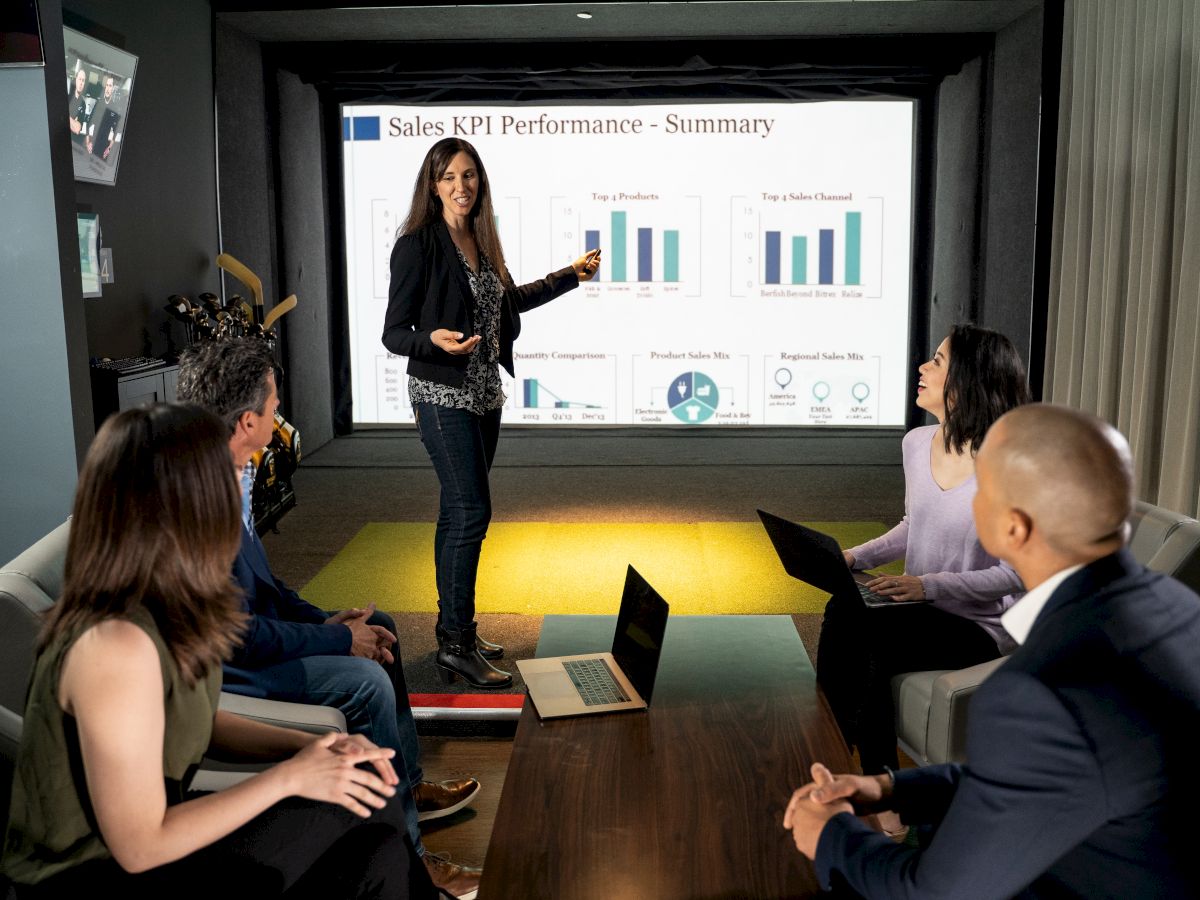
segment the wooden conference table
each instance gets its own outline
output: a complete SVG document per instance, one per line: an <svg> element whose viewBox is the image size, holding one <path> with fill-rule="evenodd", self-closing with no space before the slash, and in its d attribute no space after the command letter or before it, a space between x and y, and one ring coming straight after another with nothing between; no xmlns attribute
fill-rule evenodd
<svg viewBox="0 0 1200 900"><path fill-rule="evenodd" d="M670 618L650 710L540 722L529 700L524 705L486 858L480 900L555 898L586 900L654 900L658 898L794 898L820 894L814 871L782 826L782 814L792 790L809 780L809 764L820 759L835 772L851 770L851 758L815 682L815 674L789 616L677 616ZM545 616L536 655L552 656L611 649L616 616Z"/></svg>

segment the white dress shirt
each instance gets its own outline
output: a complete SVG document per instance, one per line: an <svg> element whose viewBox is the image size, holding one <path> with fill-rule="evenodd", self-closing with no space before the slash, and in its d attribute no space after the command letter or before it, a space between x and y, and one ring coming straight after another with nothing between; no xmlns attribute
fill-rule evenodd
<svg viewBox="0 0 1200 900"><path fill-rule="evenodd" d="M1059 571L1031 589L1001 616L1001 623L1015 641L1019 644L1023 644L1043 607L1060 584L1083 567L1082 563Z"/></svg>

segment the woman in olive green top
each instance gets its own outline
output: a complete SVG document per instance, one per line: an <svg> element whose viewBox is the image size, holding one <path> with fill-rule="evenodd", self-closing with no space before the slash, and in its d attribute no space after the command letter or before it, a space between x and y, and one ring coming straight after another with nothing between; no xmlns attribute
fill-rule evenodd
<svg viewBox="0 0 1200 900"><path fill-rule="evenodd" d="M228 655L243 623L229 573L239 544L240 501L225 428L216 417L195 407L161 406L121 412L102 427L83 466L75 499L62 599L50 611L41 637L27 701L2 865L21 897L80 896L109 889L121 896L267 896L404 897L434 894L407 841L400 805L388 803L397 783L389 749L380 749L359 736L313 735L257 723L217 710L222 658ZM284 760L262 773L215 795L186 795L187 781L204 754L231 759Z"/></svg>

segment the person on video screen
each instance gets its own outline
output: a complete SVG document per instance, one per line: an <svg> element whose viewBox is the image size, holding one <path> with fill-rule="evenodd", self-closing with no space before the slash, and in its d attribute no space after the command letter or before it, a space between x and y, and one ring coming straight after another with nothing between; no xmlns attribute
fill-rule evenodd
<svg viewBox="0 0 1200 900"><path fill-rule="evenodd" d="M87 150L95 156L107 161L113 148L120 116L116 107L117 103L115 92L115 77L108 73L104 78L104 89L102 97L96 102L91 113L86 144Z"/></svg>
<svg viewBox="0 0 1200 900"><path fill-rule="evenodd" d="M73 142L77 145L83 147L87 138L87 130L90 117L88 110L88 98L86 94L87 72L81 63L74 74L73 92L69 96L69 125Z"/></svg>

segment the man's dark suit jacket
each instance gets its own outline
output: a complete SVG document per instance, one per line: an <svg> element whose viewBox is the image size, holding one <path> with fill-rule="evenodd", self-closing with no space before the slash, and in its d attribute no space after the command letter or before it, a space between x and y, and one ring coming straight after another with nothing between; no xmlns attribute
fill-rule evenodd
<svg viewBox="0 0 1200 900"><path fill-rule="evenodd" d="M234 693L265 696L267 692L259 683L259 671L283 662L314 655L349 655L352 639L351 631L343 624L325 625L327 613L308 603L273 575L260 541L243 527L241 547L234 564L234 580L243 592L244 610L252 615L244 639L224 669L224 688ZM272 683L280 683L276 674Z"/></svg>
<svg viewBox="0 0 1200 900"><path fill-rule="evenodd" d="M1172 579L1145 570L1124 550L1075 572L1054 591L1036 620L1026 642L982 685L970 704L967 766L935 766L897 774L894 805L907 823L938 823L931 845L921 850L897 845L848 814L839 814L824 828L818 844L816 868L823 885L843 880L864 897L1006 898L1010 897L1163 898L1200 897L1200 869L1192 827L1200 800L1196 759L1200 727L1200 597Z"/></svg>

